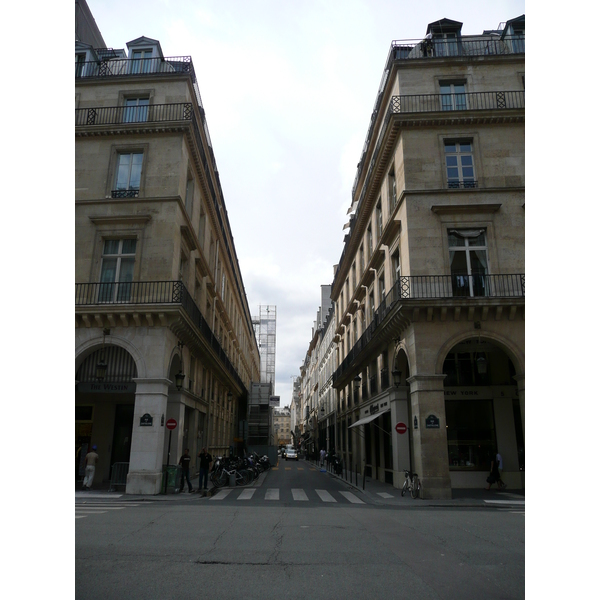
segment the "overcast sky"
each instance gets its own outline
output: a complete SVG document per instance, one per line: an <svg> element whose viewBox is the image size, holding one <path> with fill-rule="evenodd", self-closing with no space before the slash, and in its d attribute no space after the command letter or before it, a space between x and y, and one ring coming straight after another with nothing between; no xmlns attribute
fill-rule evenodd
<svg viewBox="0 0 600 600"><path fill-rule="evenodd" d="M444 17L463 22L463 34L476 34L525 13L524 1L401 2L397 0L296 0L221 1L155 0L128 3L121 0L87 0L107 46L117 49L141 35L159 40L165 56L191 56L198 81L251 314L258 314L259 305L277 305L276 394L281 397L281 406L290 405L292 377L296 376L305 357L320 300L320 285L330 284L343 248L343 228L351 202L351 190L391 40L423 38L428 24Z"/></svg>

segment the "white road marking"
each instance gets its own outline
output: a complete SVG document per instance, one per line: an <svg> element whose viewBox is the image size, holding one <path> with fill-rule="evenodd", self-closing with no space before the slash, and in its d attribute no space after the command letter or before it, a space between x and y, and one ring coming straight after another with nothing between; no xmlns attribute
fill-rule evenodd
<svg viewBox="0 0 600 600"><path fill-rule="evenodd" d="M350 492L345 491L341 491L340 494L342 495L346 498L352 503L357 504L364 504L364 502Z"/></svg>
<svg viewBox="0 0 600 600"><path fill-rule="evenodd" d="M315 491L319 496L323 502L332 502L336 503L337 502L329 492L325 490L316 489Z"/></svg>
<svg viewBox="0 0 600 600"><path fill-rule="evenodd" d="M265 500L279 500L279 489L277 488L270 488L269 490L268 488L265 496Z"/></svg>
<svg viewBox="0 0 600 600"><path fill-rule="evenodd" d="M107 506L91 506L87 505L85 506L76 506L76 510L78 511L85 510L121 510L125 508L124 506L119 507Z"/></svg>
<svg viewBox="0 0 600 600"><path fill-rule="evenodd" d="M484 500L485 503L503 505L514 505L525 506L525 501L513 500Z"/></svg>
<svg viewBox="0 0 600 600"><path fill-rule="evenodd" d="M237 499L240 500L250 500L254 494L256 490L256 488L252 488L254 489L244 489L238 497Z"/></svg>
<svg viewBox="0 0 600 600"><path fill-rule="evenodd" d="M384 493L379 493L377 494L383 498L389 499L390 498L394 498L394 496L388 493Z"/></svg>
<svg viewBox="0 0 600 600"><path fill-rule="evenodd" d="M225 489L220 491L215 495L210 498L211 501L218 500L222 500L226 498L232 491L232 489Z"/></svg>
<svg viewBox="0 0 600 600"><path fill-rule="evenodd" d="M91 511L85 510L83 511L79 511L79 514L83 513L82 512L87 515L96 514L103 514L107 512L105 511Z"/></svg>
<svg viewBox="0 0 600 600"><path fill-rule="evenodd" d="M292 489L292 493L294 501L308 501L308 497L303 489Z"/></svg>

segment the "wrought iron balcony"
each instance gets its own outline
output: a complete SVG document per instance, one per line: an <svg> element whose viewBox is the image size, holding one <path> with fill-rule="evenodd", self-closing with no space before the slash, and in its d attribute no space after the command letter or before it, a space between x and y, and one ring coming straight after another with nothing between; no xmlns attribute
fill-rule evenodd
<svg viewBox="0 0 600 600"><path fill-rule="evenodd" d="M186 73L194 73L192 60L190 56L134 59L124 57L112 58L103 58L96 61L75 61L75 78L112 77L119 77L137 75L168 75Z"/></svg>
<svg viewBox="0 0 600 600"><path fill-rule="evenodd" d="M139 189L129 189L127 190L112 190L111 193L112 198L139 198Z"/></svg>
<svg viewBox="0 0 600 600"><path fill-rule="evenodd" d="M431 112L447 112L468 111L525 109L525 91L498 91L463 93L441 94L426 94L393 96L390 102L389 109L390 114L399 114Z"/></svg>
<svg viewBox="0 0 600 600"><path fill-rule="evenodd" d="M185 286L181 281L148 281L144 282L76 283L75 307L94 307L94 309L114 305L122 312L127 306L154 305L164 304L182 308L194 324L200 335L215 354L225 369L243 390L247 389L245 385L213 332Z"/></svg>
<svg viewBox="0 0 600 600"><path fill-rule="evenodd" d="M374 312L371 322L359 339L349 352L333 375L333 385L341 377L348 374L355 361L370 343L378 335L380 327L392 310L402 305L404 301L437 300L449 300L507 298L516 298L523 299L525 295L525 274L490 275L476 274L454 274L450 275L426 276L401 276Z"/></svg>
<svg viewBox="0 0 600 600"><path fill-rule="evenodd" d="M155 104L144 106L124 106L80 108L75 110L75 127L90 126L131 124L140 123L157 123L177 121L191 121L194 116L192 103L175 103L173 104Z"/></svg>

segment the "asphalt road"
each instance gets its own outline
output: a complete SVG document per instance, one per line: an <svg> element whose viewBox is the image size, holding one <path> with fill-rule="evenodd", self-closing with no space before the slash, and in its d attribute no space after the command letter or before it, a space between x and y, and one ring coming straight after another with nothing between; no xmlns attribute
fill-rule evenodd
<svg viewBox="0 0 600 600"><path fill-rule="evenodd" d="M250 498L240 498L243 488L232 489L222 500L191 496L172 501L91 500L76 506L76 598L80 600L200 598L227 599L292 599L417 598L421 600L522 599L525 594L524 514L516 511L487 509L381 507L337 480L310 468L306 462L282 463L277 470L271 471ZM342 492L352 493L365 504L352 503Z"/></svg>

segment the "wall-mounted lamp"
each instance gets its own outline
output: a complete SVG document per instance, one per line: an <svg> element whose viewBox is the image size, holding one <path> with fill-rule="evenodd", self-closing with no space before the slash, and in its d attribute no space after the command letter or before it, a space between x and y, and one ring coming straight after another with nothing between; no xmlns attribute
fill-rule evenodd
<svg viewBox="0 0 600 600"><path fill-rule="evenodd" d="M105 361L105 339L106 335L110 335L110 329L106 328L103 331L103 343L101 353L100 362L96 366L96 377L99 381L103 381L106 375L108 366Z"/></svg>
<svg viewBox="0 0 600 600"><path fill-rule="evenodd" d="M402 373L400 370L394 369L392 372L393 382L395 387L399 387L401 384L401 379Z"/></svg>
<svg viewBox="0 0 600 600"><path fill-rule="evenodd" d="M357 394L361 386L361 384L362 380L360 375L357 375L353 380L355 394Z"/></svg>
<svg viewBox="0 0 600 600"><path fill-rule="evenodd" d="M475 361L477 369L478 374L482 375L487 373L487 360L486 356L484 352L480 352L480 333L479 335L478 346L478 350L476 356L477 356Z"/></svg>
<svg viewBox="0 0 600 600"><path fill-rule="evenodd" d="M177 345L179 349L180 355L180 370L175 376L175 382L178 391L182 389L185 377L184 372L184 368L182 350L183 346L184 346L183 342L179 341Z"/></svg>

